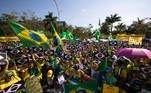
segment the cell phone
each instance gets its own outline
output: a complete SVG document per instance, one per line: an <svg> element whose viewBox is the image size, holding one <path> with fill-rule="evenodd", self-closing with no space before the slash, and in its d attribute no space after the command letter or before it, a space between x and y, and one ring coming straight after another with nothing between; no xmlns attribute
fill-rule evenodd
<svg viewBox="0 0 151 93"><path fill-rule="evenodd" d="M3 61L5 60L4 59L8 58L7 57L7 53L0 52L0 65L5 65L7 63Z"/></svg>
<svg viewBox="0 0 151 93"><path fill-rule="evenodd" d="M7 53L0 52L0 62L7 58Z"/></svg>

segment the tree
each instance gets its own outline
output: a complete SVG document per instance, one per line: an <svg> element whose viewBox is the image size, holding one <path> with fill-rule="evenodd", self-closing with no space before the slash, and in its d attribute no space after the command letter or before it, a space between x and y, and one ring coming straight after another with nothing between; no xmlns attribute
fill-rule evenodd
<svg viewBox="0 0 151 93"><path fill-rule="evenodd" d="M129 27L129 31L131 31L131 33L136 34L145 34L148 30L148 24L146 23L145 22L146 19L141 19L137 18L137 21L134 21Z"/></svg>
<svg viewBox="0 0 151 93"><path fill-rule="evenodd" d="M107 22L103 22L105 23L102 23L102 25L100 29L100 32L107 35L108 34L110 33L109 28L109 24Z"/></svg>
<svg viewBox="0 0 151 93"><path fill-rule="evenodd" d="M110 14L112 15L106 17L105 21L110 25L110 31L112 34L113 24L114 23L120 21L121 21L121 17L119 16L117 15L119 14L113 14L115 15Z"/></svg>
<svg viewBox="0 0 151 93"><path fill-rule="evenodd" d="M45 24L45 26L49 31L51 27L51 24L53 24L57 30L58 25L57 21L57 17L52 15L54 14L51 12L49 12L48 15L46 15L44 20Z"/></svg>
<svg viewBox="0 0 151 93"><path fill-rule="evenodd" d="M8 36L14 36L15 34L12 30L10 26L7 22L7 19L10 19L22 25L28 29L33 30L41 30L46 31L44 26L44 22L39 18L35 16L34 12L30 11L24 11L20 12L14 11L9 14L2 14L2 16L0 16L0 29L1 29L3 30L5 35Z"/></svg>
<svg viewBox="0 0 151 93"><path fill-rule="evenodd" d="M115 29L114 33L117 34L123 34L126 30L127 28L125 24L123 23L119 23L116 27L115 25Z"/></svg>

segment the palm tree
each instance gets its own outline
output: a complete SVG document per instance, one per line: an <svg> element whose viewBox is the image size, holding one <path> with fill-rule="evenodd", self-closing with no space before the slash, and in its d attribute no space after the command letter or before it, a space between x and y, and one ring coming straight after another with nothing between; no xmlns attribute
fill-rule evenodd
<svg viewBox="0 0 151 93"><path fill-rule="evenodd" d="M49 31L52 23L55 27L56 29L57 27L57 21L56 21L58 17L54 17L52 12L49 12L49 14L45 16L44 23L45 21L45 26Z"/></svg>
<svg viewBox="0 0 151 93"><path fill-rule="evenodd" d="M121 21L121 17L119 16L117 15L119 14L114 14L113 16L111 13L111 16L107 16L105 20L110 26L111 28L110 29L111 33L113 28L113 23L120 21Z"/></svg>
<svg viewBox="0 0 151 93"><path fill-rule="evenodd" d="M126 25L123 23L119 23L116 27L115 25L116 33L120 33L120 34L124 33L125 30L126 32Z"/></svg>
<svg viewBox="0 0 151 93"><path fill-rule="evenodd" d="M144 19L140 19L138 17L136 22L135 20L131 26L132 31L133 29L133 33L138 34L145 34L145 31L146 33L148 29L148 25L149 24L145 23L146 18Z"/></svg>
<svg viewBox="0 0 151 93"><path fill-rule="evenodd" d="M57 17L54 17L52 12L48 12L50 13L44 17L46 18L43 20L45 25L46 30L47 28L48 34L47 32L48 37L52 38L51 37L54 35L51 33L50 34L51 28L51 24L53 24L56 29L57 32L58 30L58 24L56 20L57 20Z"/></svg>
<svg viewBox="0 0 151 93"><path fill-rule="evenodd" d="M110 33L109 28L110 30L109 25L107 22L103 22L101 27L100 30L101 33L106 34L106 35Z"/></svg>

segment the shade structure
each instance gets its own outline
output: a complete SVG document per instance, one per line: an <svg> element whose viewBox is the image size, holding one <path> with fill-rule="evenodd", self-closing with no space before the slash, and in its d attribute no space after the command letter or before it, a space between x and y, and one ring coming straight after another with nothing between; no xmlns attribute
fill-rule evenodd
<svg viewBox="0 0 151 93"><path fill-rule="evenodd" d="M120 50L116 52L116 55L121 56L123 56L131 58L147 58L151 59L151 51L146 49L138 48L122 48L124 49L120 49Z"/></svg>

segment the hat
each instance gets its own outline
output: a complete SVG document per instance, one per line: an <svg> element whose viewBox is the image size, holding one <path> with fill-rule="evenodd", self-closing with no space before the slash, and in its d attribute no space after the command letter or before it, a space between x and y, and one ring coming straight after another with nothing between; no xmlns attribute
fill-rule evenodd
<svg viewBox="0 0 151 93"><path fill-rule="evenodd" d="M47 77L52 77L53 73L52 69L51 71L50 69L47 74Z"/></svg>
<svg viewBox="0 0 151 93"><path fill-rule="evenodd" d="M75 60L77 57L78 56L74 56Z"/></svg>
<svg viewBox="0 0 151 93"><path fill-rule="evenodd" d="M6 76L10 77L11 76L14 74L11 72L6 72L6 74L5 72Z"/></svg>

